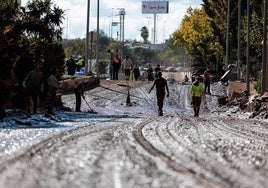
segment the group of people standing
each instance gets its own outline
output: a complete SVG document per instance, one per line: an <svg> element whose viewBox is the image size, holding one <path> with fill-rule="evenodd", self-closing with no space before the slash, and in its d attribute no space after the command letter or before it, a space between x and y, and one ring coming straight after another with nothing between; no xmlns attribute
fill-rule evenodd
<svg viewBox="0 0 268 188"><path fill-rule="evenodd" d="M30 102L32 99L33 103L33 113L37 113L38 98L39 100L41 93L45 92L44 91L44 87L46 81L46 83L48 88L47 97L47 113L52 115L54 114L53 109L54 104L56 97L56 91L59 87L58 85L58 81L56 77L57 71L54 67L53 69L52 67L50 75L45 81L44 75L39 64L37 63L34 65L34 69L29 72L26 76L22 84L24 89L23 92L26 98L26 104L25 104L27 112L31 113Z"/></svg>
<svg viewBox="0 0 268 188"><path fill-rule="evenodd" d="M118 80L118 74L120 69L124 72L125 80L132 80L134 75L135 82L136 81L137 81L140 75L140 71L137 65L135 65L129 57L130 56L126 56L124 60L122 62L121 59L119 56L119 54L116 54L112 61L112 79L114 80Z"/></svg>
<svg viewBox="0 0 268 188"><path fill-rule="evenodd" d="M75 60L73 55L71 55L69 59L66 62L67 73L68 75L72 75L73 76L77 70L78 72L82 69L81 68L85 66L85 57L79 57L79 59L77 60Z"/></svg>
<svg viewBox="0 0 268 188"><path fill-rule="evenodd" d="M24 80L23 85L25 92L24 92L27 100L26 101L26 111L31 114L30 104L30 100L34 101L33 102L33 113L37 113L38 100L40 96L40 94L44 92L44 84L45 82L44 75L41 71L40 65L36 63L33 70L28 73ZM54 107L56 96L57 89L62 89L56 77L57 73L57 70L53 68L50 75L46 80L48 88L47 97L47 114L50 115L54 115L53 107ZM84 91L88 89L87 88L89 85L89 81L83 81L79 82L75 85L74 92L76 100L76 105L75 110L76 112L80 112L81 103L81 99L82 97L85 101Z"/></svg>

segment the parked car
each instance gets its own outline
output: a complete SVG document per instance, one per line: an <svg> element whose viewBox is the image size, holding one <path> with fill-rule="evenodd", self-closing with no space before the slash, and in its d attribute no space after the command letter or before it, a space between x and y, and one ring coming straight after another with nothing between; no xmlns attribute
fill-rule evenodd
<svg viewBox="0 0 268 188"><path fill-rule="evenodd" d="M168 72L175 72L177 71L173 68L175 67L167 67L165 70Z"/></svg>
<svg viewBox="0 0 268 188"><path fill-rule="evenodd" d="M167 82L171 84L174 84L176 81L174 77L173 76L170 76L166 77Z"/></svg>

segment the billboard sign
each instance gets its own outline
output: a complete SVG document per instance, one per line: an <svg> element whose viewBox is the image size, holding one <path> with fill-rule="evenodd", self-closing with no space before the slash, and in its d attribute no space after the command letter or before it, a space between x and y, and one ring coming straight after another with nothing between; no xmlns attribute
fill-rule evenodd
<svg viewBox="0 0 268 188"><path fill-rule="evenodd" d="M167 1L142 1L142 14L161 14L168 13L169 9L169 2Z"/></svg>

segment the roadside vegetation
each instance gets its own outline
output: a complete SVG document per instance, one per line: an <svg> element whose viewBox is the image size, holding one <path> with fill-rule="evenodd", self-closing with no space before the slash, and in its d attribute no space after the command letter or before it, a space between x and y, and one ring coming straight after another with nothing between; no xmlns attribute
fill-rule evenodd
<svg viewBox="0 0 268 188"><path fill-rule="evenodd" d="M52 3L52 0L32 0L24 7L19 7L16 0L2 0L0 6L0 80L4 85L2 89L8 93L16 86L16 90L20 88L23 80L28 72L32 69L35 63L41 64L45 77L49 76L51 68L57 68L59 78L64 72L65 59L72 55L84 55L85 43L85 39L80 39L62 40L62 23L64 19L64 11ZM221 0L217 1L209 0L203 0L202 7L193 9L189 7L181 23L174 32L159 48L155 49L147 48L150 44L148 32L148 28L141 25L140 34L144 41L128 40L124 41L124 49L119 49L120 45L117 40L110 38L101 30L99 40L99 49L96 49L94 41L89 44L90 58L95 60L96 54L96 50L99 50L101 65L108 66L112 56L120 50L123 56L127 55L136 63L140 66L153 65L163 63L166 67L170 66L203 67L211 66L220 76L224 73L226 61L225 59L226 47L226 28L227 0ZM253 80L259 80L262 61L263 9L263 1L259 0L251 0L250 5L250 76ZM241 1L241 36L238 36L238 4L240 1L230 1L230 42L229 49L230 53L229 64L237 64L238 58L238 40L241 45L241 50L240 67L245 67L246 61L247 31L247 1ZM98 69L105 71L106 68Z"/></svg>

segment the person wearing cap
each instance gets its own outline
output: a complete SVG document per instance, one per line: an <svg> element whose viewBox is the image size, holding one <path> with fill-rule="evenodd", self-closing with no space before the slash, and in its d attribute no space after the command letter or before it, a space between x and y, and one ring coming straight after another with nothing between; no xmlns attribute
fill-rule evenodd
<svg viewBox="0 0 268 188"><path fill-rule="evenodd" d="M165 89L167 92L167 97L169 97L169 90L168 85L166 79L162 77L162 72L158 72L158 78L156 79L155 80L153 85L149 91L149 94L155 85L156 86L156 90L157 100L158 110L159 116L163 116L163 103L165 96Z"/></svg>
<svg viewBox="0 0 268 188"><path fill-rule="evenodd" d="M192 84L190 88L190 93L192 97L192 103L194 110L194 117L199 117L199 113L201 102L202 97L204 93L204 90L203 85L200 81L200 77L196 77L195 81Z"/></svg>

